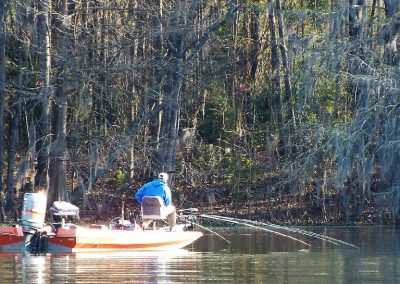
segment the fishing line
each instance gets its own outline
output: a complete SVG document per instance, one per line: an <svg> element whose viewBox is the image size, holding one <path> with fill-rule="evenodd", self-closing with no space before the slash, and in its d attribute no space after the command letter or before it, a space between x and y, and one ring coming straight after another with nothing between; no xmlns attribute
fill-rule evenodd
<svg viewBox="0 0 400 284"><path fill-rule="evenodd" d="M202 217L216 220L229 222L248 226L250 225L256 228L260 228L267 229L263 227L272 227L272 228L285 230L291 232L298 233L307 236L313 237L321 240L326 241L335 245L343 244L351 247L359 249L359 247L347 242L327 236L312 232L300 229L287 227L286 226L278 225L270 223L266 223L255 221L228 217L216 215L201 214L200 217ZM268 230L275 233L280 233L272 230ZM283 234L281 235L288 236Z"/></svg>
<svg viewBox="0 0 400 284"><path fill-rule="evenodd" d="M194 225L199 227L200 228L205 230L217 236L225 241L230 245L231 244L229 240L226 239L226 238L212 230L197 223L196 223L192 220L188 221L190 222ZM176 216L182 220L187 221L189 220L185 220L187 219L179 215Z"/></svg>
<svg viewBox="0 0 400 284"><path fill-rule="evenodd" d="M286 230L297 233L327 241L334 244L338 245L341 244L349 246L357 249L361 249L357 246L352 244L335 238L320 234L296 228L291 228L284 226L268 223L256 222L262 225L267 226L271 226L285 230Z"/></svg>
<svg viewBox="0 0 400 284"><path fill-rule="evenodd" d="M233 218L226 219L224 218L219 218L224 216L218 216L216 217L213 215L199 214L201 215L197 215L200 217L217 220L222 221L224 221L236 224L243 225L259 229L284 237L288 238L295 241L299 242L310 247L312 246L310 244L303 241L294 237L288 235L272 230L259 226L253 225L245 222L241 222L233 219Z"/></svg>
<svg viewBox="0 0 400 284"><path fill-rule="evenodd" d="M326 241L339 246L339 242L334 239L329 239L329 237L328 237L311 232L294 228L290 228L285 226L277 225L270 223L264 223L256 221L253 221L245 219L232 218L223 216L218 216L222 222L222 220L226 220L224 221L232 220L236 220L245 223L253 224L256 226L263 226L270 227L274 228L302 234L303 235L314 237L322 240L326 240Z"/></svg>

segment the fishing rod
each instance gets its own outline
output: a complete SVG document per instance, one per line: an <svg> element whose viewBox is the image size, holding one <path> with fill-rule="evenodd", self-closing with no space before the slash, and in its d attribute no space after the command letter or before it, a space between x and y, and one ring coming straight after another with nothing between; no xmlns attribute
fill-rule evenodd
<svg viewBox="0 0 400 284"><path fill-rule="evenodd" d="M327 236L312 232L300 229L287 227L287 226L278 225L270 223L266 223L255 221L228 217L216 215L201 214L200 217L202 217L216 220L229 222L238 224L243 225L251 225L257 228L264 228L263 226L267 227L271 227L275 229L279 229L301 234L307 236L313 237L321 240L326 241L335 245L343 244L351 247L359 249L359 247L347 242L340 240Z"/></svg>
<svg viewBox="0 0 400 284"><path fill-rule="evenodd" d="M198 226L198 227L207 231L217 236L225 241L230 245L231 244L230 241L225 238L221 235L212 230L197 223L192 222L193 225Z"/></svg>
<svg viewBox="0 0 400 284"><path fill-rule="evenodd" d="M258 225L262 226L266 226L284 230L312 237L323 240L336 245L342 244L345 245L355 248L359 249L360 248L350 243L337 239L331 237L308 231L296 228L291 228L286 226L278 225L270 223L266 223L255 221L248 220L244 219L245 220L241 219L243 222L247 222ZM220 216L223 218L230 218L228 217Z"/></svg>
<svg viewBox="0 0 400 284"><path fill-rule="evenodd" d="M177 215L177 217L184 221L188 221L192 224L196 226L217 236L225 241L230 245L231 244L229 240L228 240L224 237L216 232L210 229L195 222L194 221L194 217L197 216L193 214L196 212L198 212L198 209L196 208L190 208L186 209L180 210L180 214ZM183 217L183 216L187 216L188 217Z"/></svg>
<svg viewBox="0 0 400 284"><path fill-rule="evenodd" d="M292 240L299 242L309 247L311 247L312 246L308 243L294 237L275 231L264 227L258 226L244 222L242 222L239 220L233 218L229 218L225 219L226 218L219 218L224 216L209 215L205 214L200 214L199 217L210 219L232 223L246 226L263 230Z"/></svg>
<svg viewBox="0 0 400 284"><path fill-rule="evenodd" d="M239 222L241 222L255 225L256 226L261 226L272 227L272 228L284 230L296 233L300 233L300 234L317 238L323 240L325 240L333 244L338 245L339 245L339 242L336 242L335 239L329 240L327 239L330 238L316 233L310 232L303 230L277 225L270 223L263 223L261 222L244 219L233 218L229 217L221 216L217 216L221 221L236 220Z"/></svg>

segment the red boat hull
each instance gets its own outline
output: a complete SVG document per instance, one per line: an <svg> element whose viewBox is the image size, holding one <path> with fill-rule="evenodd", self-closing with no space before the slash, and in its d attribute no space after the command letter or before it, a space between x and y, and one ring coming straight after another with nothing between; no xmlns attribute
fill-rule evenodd
<svg viewBox="0 0 400 284"><path fill-rule="evenodd" d="M24 247L23 240L23 235L22 228L20 227L0 227L0 250L9 251L20 250Z"/></svg>

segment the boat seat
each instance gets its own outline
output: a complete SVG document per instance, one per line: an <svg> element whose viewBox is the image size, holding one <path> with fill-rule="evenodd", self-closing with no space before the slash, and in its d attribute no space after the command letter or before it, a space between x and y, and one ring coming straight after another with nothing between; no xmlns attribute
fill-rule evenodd
<svg viewBox="0 0 400 284"><path fill-rule="evenodd" d="M160 197L156 196L144 196L142 200L141 207L142 219L145 220L161 220L166 219L166 208L163 201Z"/></svg>

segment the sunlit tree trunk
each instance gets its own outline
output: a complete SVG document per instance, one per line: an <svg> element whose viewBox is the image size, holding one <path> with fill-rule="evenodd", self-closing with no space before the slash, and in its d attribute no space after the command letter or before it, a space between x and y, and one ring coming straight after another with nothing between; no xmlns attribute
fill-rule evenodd
<svg viewBox="0 0 400 284"><path fill-rule="evenodd" d="M280 157L282 158L286 155L285 143L285 133L283 117L282 112L281 89L280 76L280 67L278 49L277 42L275 21L274 14L274 9L272 3L271 3L268 10L269 27L270 31L271 53L271 91L273 98L278 130L278 152Z"/></svg>
<svg viewBox="0 0 400 284"><path fill-rule="evenodd" d="M340 45L341 38L345 37L344 36L342 31L345 22L343 18L341 3L342 0L333 0L332 3L332 12L334 15L332 26L331 35L331 39L335 47ZM335 74L338 74L335 79L335 92L334 103L333 116L336 120L339 117L340 107L339 103L340 99L340 90L341 86L340 82L341 76L339 76L341 69L341 56L340 52L338 48L334 48L333 54L334 68Z"/></svg>
<svg viewBox="0 0 400 284"><path fill-rule="evenodd" d="M98 79L94 82L90 82L90 87L94 89L95 94L91 99L92 102L90 112L91 119L89 119L89 126L87 130L89 138L88 157L89 170L88 175L88 184L87 189L84 194L85 197L87 192L89 195L92 191L93 183L93 178L97 173L97 166L99 162L98 154L99 154L98 145L101 134L101 126L103 125L102 116L102 109L101 105L103 94L102 86L96 82L103 82L102 77L103 75L96 74ZM102 39L104 38L104 33L102 28L100 28L102 6L99 0L95 0L91 2L88 0L88 12L90 19L88 40L91 47L89 54L88 62L91 68L98 68L98 64L103 62L103 56L104 52L101 46ZM88 75L90 75L90 69L88 70Z"/></svg>
<svg viewBox="0 0 400 284"><path fill-rule="evenodd" d="M246 39L235 52L240 51L240 60L237 65L237 72L234 72L233 76L237 76L237 91L235 103L238 107L236 109L236 131L239 137L250 146L251 142L251 135L249 129L254 129L255 125L255 91L256 77L258 65L259 47L260 43L259 26L260 9L256 5L258 5L259 1L250 1L250 3L245 3L244 6L251 7L249 4L253 5L254 9L244 8L242 19L241 38Z"/></svg>
<svg viewBox="0 0 400 284"><path fill-rule="evenodd" d="M81 5L81 12L77 17L77 24L80 29L79 36L73 39L73 44L78 50L76 51L81 61L76 65L81 71L82 77L87 78L89 77L91 67L93 66L94 49L93 38L97 37L94 32L93 21L91 13L94 5L93 1L89 0L82 0ZM71 109L75 109L77 104L84 109L82 115L76 115L72 116L71 123L76 124L75 133L84 133L89 136L92 135L92 122L87 118L89 117L93 118L89 104L91 102L90 93L92 87L91 82L86 79L81 83L87 84L87 88L77 97L76 104L71 105ZM91 188L91 184L83 190L78 193L82 196L78 196L83 199L83 206L86 207L88 203L87 193ZM80 182L83 182L82 174L75 168L71 172L71 182L75 181L76 176ZM91 159L88 159L89 171L89 177L93 170L93 164ZM89 157L92 152L90 150L92 146L91 142L87 151ZM69 140L73 140L75 137L71 135ZM73 188L75 184L71 184L71 188ZM80 116L89 116L84 118ZM83 46L86 48L81 48Z"/></svg>
<svg viewBox="0 0 400 284"><path fill-rule="evenodd" d="M40 135L39 140L37 143L38 148L37 171L36 180L35 184L42 189L49 190L49 179L48 175L49 165L49 159L51 139L50 134L50 107L51 85L50 86L51 68L50 31L50 24L51 2L50 0L43 0L39 2L38 11L39 9L38 20L39 54L39 63L40 113L40 127L39 131Z"/></svg>
<svg viewBox="0 0 400 284"><path fill-rule="evenodd" d="M251 58L250 56L251 62L250 76L252 83L252 85L255 86L257 77L257 73L259 62L258 58L260 50L260 8L259 10L258 8L253 11L251 15L250 28L250 35L252 43L252 45ZM259 1L255 1L255 4L259 5Z"/></svg>
<svg viewBox="0 0 400 284"><path fill-rule="evenodd" d="M135 61L137 58L138 38L132 38L130 44L126 57L128 62L131 69L128 73L127 82L127 90L128 98L127 110L126 130L128 130L131 124L134 119L135 113L135 100L138 96L135 81L137 77L135 69L134 70ZM128 6L128 11L127 21L135 23L137 15L137 1L129 1ZM130 147L128 151L129 155L129 176L130 180L133 180L136 173L134 172L135 164L135 157L134 148Z"/></svg>
<svg viewBox="0 0 400 284"><path fill-rule="evenodd" d="M284 101L287 107L287 112L286 119L290 124L295 126L295 119L293 111L292 102L292 95L291 78L290 74L289 61L285 41L285 37L284 24L282 15L281 10L281 0L276 0L276 10L275 10L278 21L279 45L282 58L282 62L284 75L284 80L285 92Z"/></svg>
<svg viewBox="0 0 400 284"><path fill-rule="evenodd" d="M251 15L250 28L250 34L252 47L251 48L251 57L250 55L251 62L250 73L251 89L250 87L251 93L251 108L248 109L249 115L247 121L251 124L253 129L255 129L257 125L256 126L255 107L256 107L255 96L257 84L257 74L259 62L258 58L260 54L259 55L260 49L260 9L255 9ZM259 1L256 1L257 6L259 3Z"/></svg>
<svg viewBox="0 0 400 284"><path fill-rule="evenodd" d="M178 103L183 76L184 68L183 68L185 53L185 43L186 32L181 31L168 35L168 52L167 50L168 58L165 60L168 62L166 74L166 82L163 87L165 94L164 100L167 104L166 108L163 110L162 115L160 131L160 143L159 154L160 164L159 171L171 171L173 168L173 154L174 152L178 128L177 128L179 108L180 107ZM185 16L183 2L178 1L173 7L171 15L170 24L171 27L177 27L182 24L182 20Z"/></svg>
<svg viewBox="0 0 400 284"><path fill-rule="evenodd" d="M154 39L153 43L155 52L155 59L154 74L153 76L155 84L153 88L153 97L157 99L149 102L152 104L160 105L162 101L162 79L164 75L164 56L165 50L163 41L164 33L164 5L162 0L156 0L154 5L157 10L157 15L155 24L155 28L158 32ZM159 159L159 148L162 142L161 132L162 122L162 112L150 122L150 134L154 137L156 137L157 144L155 154L153 151L152 155L153 159L151 167L151 172L159 172L163 170L162 166L163 166Z"/></svg>
<svg viewBox="0 0 400 284"><path fill-rule="evenodd" d="M350 44L349 71L350 76L349 81L349 90L352 95L352 108L353 112L360 108L365 107L367 93L366 89L365 80L356 75L366 74L363 63L365 60L364 24L366 20L366 12L364 14L365 0L349 0L349 40Z"/></svg>
<svg viewBox="0 0 400 284"><path fill-rule="evenodd" d="M72 69L69 63L71 44L70 36L71 32L69 18L67 17L72 17L69 12L68 5L68 0L61 0L58 4L59 25L58 28L59 34L57 47L60 51L61 59L58 64L58 69L60 72L57 77L57 86L55 90L56 99L54 103L54 128L53 141L51 146L50 159L49 177L50 185L48 197L49 206L54 200L69 201L66 182L67 177L66 172L67 155L66 140L67 132L66 128L67 118L67 94L70 88L71 83L69 82L68 73ZM55 42L52 46L56 46Z"/></svg>

